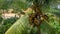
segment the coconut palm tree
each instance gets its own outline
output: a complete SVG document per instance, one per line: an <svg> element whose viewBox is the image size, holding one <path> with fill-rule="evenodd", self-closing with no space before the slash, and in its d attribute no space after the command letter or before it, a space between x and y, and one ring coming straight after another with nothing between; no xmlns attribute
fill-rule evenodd
<svg viewBox="0 0 60 34"><path fill-rule="evenodd" d="M60 19L58 17L56 17L57 14L56 15L54 15L54 12L59 12L57 9L55 9L56 6L60 2L59 0L13 0L13 2L11 6L14 6L13 8L18 7L19 9L27 10L27 8L31 8L33 12L31 14L25 13L25 15L24 16L20 17L20 19L17 21L7 30L5 34L60 34L60 28L59 28L60 26L59 26L60 24L59 24L59 21ZM57 3L57 4L56 3ZM55 4L56 4L56 5ZM53 6L54 5L54 6ZM53 6L53 7L52 7ZM30 11L31 12L31 11ZM46 14L46 15L45 15Z"/></svg>

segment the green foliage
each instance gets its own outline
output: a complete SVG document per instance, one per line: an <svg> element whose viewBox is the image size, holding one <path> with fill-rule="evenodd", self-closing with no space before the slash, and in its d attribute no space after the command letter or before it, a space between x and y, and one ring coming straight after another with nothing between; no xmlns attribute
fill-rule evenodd
<svg viewBox="0 0 60 34"><path fill-rule="evenodd" d="M0 15L0 23L1 23L3 19Z"/></svg>
<svg viewBox="0 0 60 34"><path fill-rule="evenodd" d="M13 0L13 4L12 2L11 7L15 9L15 8L22 9L27 9L30 5L31 7L31 2L24 0Z"/></svg>
<svg viewBox="0 0 60 34"><path fill-rule="evenodd" d="M4 25L8 24L9 23L13 24L18 18L16 17L10 17L12 18L4 19Z"/></svg>
<svg viewBox="0 0 60 34"><path fill-rule="evenodd" d="M28 15L26 15L22 17L9 28L5 34L26 34L24 33L29 34L30 34L31 29L33 30L31 31L35 33L33 34L36 34L36 28L34 28L32 29L30 24L29 23L28 19ZM53 15L48 13L49 18L49 22L48 22L44 20L40 27L41 29L41 33L44 34L60 34L59 31L60 33L60 28L59 24L60 26L59 22L59 18L56 19L52 17L56 17Z"/></svg>
<svg viewBox="0 0 60 34"><path fill-rule="evenodd" d="M53 6L51 7L46 7L48 8L44 7L43 7L42 11L44 12L42 13L51 13L59 17L60 17L60 10L58 9L54 6L56 8L53 8Z"/></svg>
<svg viewBox="0 0 60 34"><path fill-rule="evenodd" d="M41 24L41 29L42 29L42 31L44 31L44 33L47 33L47 34L60 34L59 32L60 32L59 28L60 29L60 26L59 26L60 24L59 24L60 22L59 22L59 18L55 16L50 13L48 16L49 16L49 22L45 21ZM59 31L58 30L59 30ZM42 33L43 33L43 32Z"/></svg>
<svg viewBox="0 0 60 34"><path fill-rule="evenodd" d="M4 34L10 27L18 18L14 17L15 18L11 18L3 20L3 25L1 21L0 25L0 34Z"/></svg>
<svg viewBox="0 0 60 34"><path fill-rule="evenodd" d="M25 10L32 5L32 0L31 1L29 0L0 0L0 9L4 9L3 10L5 9L8 10L10 8L14 9L15 12L22 12L22 9Z"/></svg>
<svg viewBox="0 0 60 34"><path fill-rule="evenodd" d="M55 6L56 3L58 4L59 2L58 1L60 1L60 0L46 0L46 1L45 0L39 0L39 2L37 2L37 6L39 4L40 1L44 2L45 1L45 3L43 4L43 6L42 6L42 11L43 11L43 13L49 13L49 14L47 14L49 16L49 22L46 21L45 19L41 25L40 28L41 28L41 32L42 34L60 34L60 18L55 16L55 14L59 16L60 14L58 15L58 13L60 13L60 10L57 10L57 9L51 7L53 5ZM17 20L17 18L11 18L11 19L4 20L3 24L0 24L0 34L30 34L31 29L34 34L36 34L36 31L37 29L36 28L32 28L32 26L29 24L28 15L25 15L18 20L18 21L16 21ZM0 0L0 9L7 9L7 8L12 8L15 9L16 11L20 11L22 9L24 10L26 9L32 5L32 2L33 0ZM52 13L54 14L52 15ZM2 21L1 19L0 21ZM36 2L35 2L36 5ZM35 1L35 0L34 0ZM36 0L37 1L37 0ZM28 13L27 13L28 14ZM2 18L1 18L2 19ZM15 21L16 21L16 22ZM15 23L14 22L15 22ZM13 24L14 23L14 24ZM13 24L13 25L12 24ZM12 25L12 26L11 25ZM10 26L11 26L11 27ZM8 29L8 30L7 30Z"/></svg>
<svg viewBox="0 0 60 34"><path fill-rule="evenodd" d="M9 23L5 25L0 24L0 34L4 34L7 30L12 24Z"/></svg>
<svg viewBox="0 0 60 34"><path fill-rule="evenodd" d="M5 9L9 8L10 4L11 6L12 0L0 0L0 6L1 4L0 9Z"/></svg>
<svg viewBox="0 0 60 34"><path fill-rule="evenodd" d="M28 34L28 31L30 28L28 24L29 23L27 17L29 16L26 15L22 17L17 21L17 22L13 24L11 28L9 28L7 32L4 34Z"/></svg>

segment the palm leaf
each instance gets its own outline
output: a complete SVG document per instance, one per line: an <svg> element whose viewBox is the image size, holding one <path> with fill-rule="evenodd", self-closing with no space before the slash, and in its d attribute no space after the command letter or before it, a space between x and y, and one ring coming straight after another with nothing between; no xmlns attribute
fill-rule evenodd
<svg viewBox="0 0 60 34"><path fill-rule="evenodd" d="M33 2L29 1L31 2L24 0L0 0L1 3L0 6L1 4L0 9L4 9L13 8L23 9L27 9L30 5L31 7L31 3Z"/></svg>
<svg viewBox="0 0 60 34"><path fill-rule="evenodd" d="M29 34L30 33L31 27L29 24L28 17L28 15L26 15L22 17L9 28L5 34ZM55 33L60 34L59 31L60 33L59 29L60 30L59 26L60 28L59 23L59 17L58 19L54 19L52 15L48 16L50 17L49 21L50 20L49 22L45 21L44 20L40 27L41 29L41 33L43 34L47 33L48 34L57 34ZM36 31L35 30L37 29L35 28L33 28L32 32L33 30L34 34L36 34ZM55 16L54 15L54 17L55 17Z"/></svg>
<svg viewBox="0 0 60 34"><path fill-rule="evenodd" d="M26 15L22 17L18 20L18 21L11 26L5 34L25 34L23 33L28 34L28 31L30 28L28 24L29 23L27 17L29 16Z"/></svg>
<svg viewBox="0 0 60 34"><path fill-rule="evenodd" d="M15 8L22 9L26 9L31 6L31 0L30 2L25 0L13 0L13 1L10 6L10 8L14 8L15 10Z"/></svg>
<svg viewBox="0 0 60 34"><path fill-rule="evenodd" d="M57 17L55 18L54 14L53 15L51 15L52 14L52 11L57 12L58 10L54 11L56 9L52 10L54 8L48 7L46 10L47 12L45 12L50 14L47 14L49 16L49 22L48 22L46 20L45 21L43 21L43 23L42 23L40 28L41 28L41 32L42 34L60 34L60 24L59 24L59 18ZM28 15L26 15L20 18L17 22L14 23L6 32L5 34L30 34L31 26L29 25ZM13 3L12 6L17 7L18 6L18 8L24 9L27 8L28 1L27 3L25 3L26 1L25 0L23 1L23 0L20 0L22 2L16 1ZM34 34L36 34L36 32L35 31L33 31L34 32ZM33 30L36 30L33 28ZM14 3L16 3L15 5ZM20 5L20 3L22 4ZM52 5L51 3L50 5ZM49 8L49 10L48 9ZM19 3L18 2L19 2ZM52 2L51 2L52 3ZM14 4L14 5L13 5ZM30 6L30 5L29 5ZM23 6L23 7L22 6ZM44 11L44 10L43 10ZM47 10L48 10L48 11ZM52 11L51 11L52 10ZM57 18L57 19L56 19Z"/></svg>
<svg viewBox="0 0 60 34"><path fill-rule="evenodd" d="M50 13L51 13L59 17L60 17L60 8L59 10L58 6L60 2L60 0L47 0L50 2L47 4L45 4L42 8L43 13L47 13L45 12Z"/></svg>

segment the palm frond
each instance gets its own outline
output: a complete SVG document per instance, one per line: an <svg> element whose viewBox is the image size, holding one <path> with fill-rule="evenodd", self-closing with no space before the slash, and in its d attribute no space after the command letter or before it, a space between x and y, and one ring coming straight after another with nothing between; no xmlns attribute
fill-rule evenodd
<svg viewBox="0 0 60 34"><path fill-rule="evenodd" d="M5 34L30 34L31 28L33 33L34 31L34 34L36 34L36 28L33 28L32 30L31 25L29 25L28 15L24 15L26 16L23 16L16 22L7 30ZM47 34L45 33L50 34L57 34L55 33L59 34L60 34L59 31L60 33L60 29L59 26L60 28L59 23L59 18L57 18L54 16L50 14L48 15L49 17L49 21L48 23L45 19L43 22L40 27L41 29L41 33L43 34Z"/></svg>

